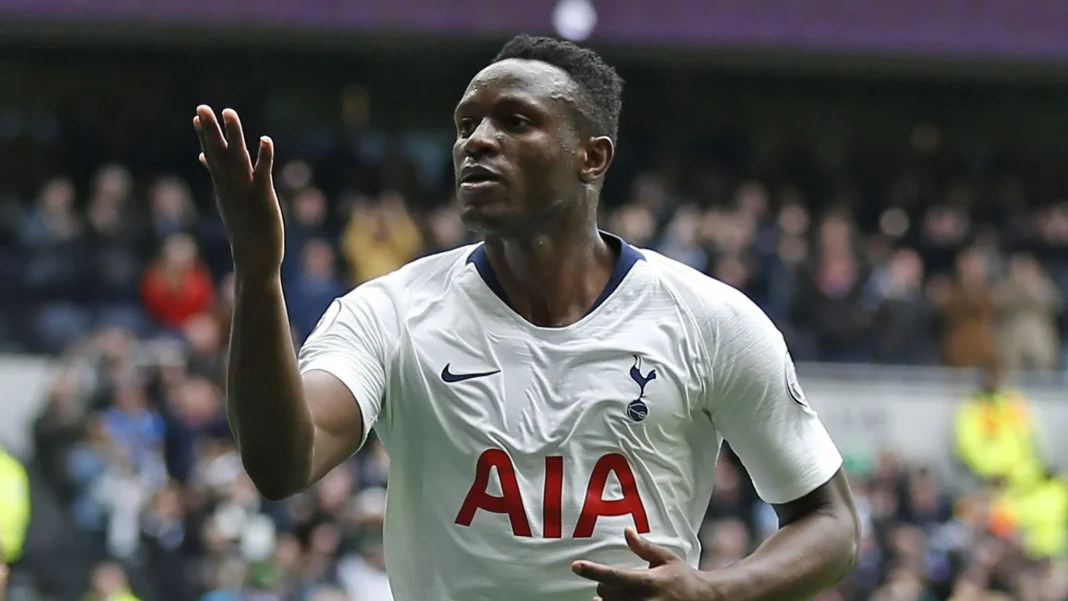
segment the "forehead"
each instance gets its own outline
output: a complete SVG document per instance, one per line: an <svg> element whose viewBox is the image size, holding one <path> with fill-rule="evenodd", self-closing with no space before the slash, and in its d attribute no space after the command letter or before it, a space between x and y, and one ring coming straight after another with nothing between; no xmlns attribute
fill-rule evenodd
<svg viewBox="0 0 1068 601"><path fill-rule="evenodd" d="M577 86L568 74L560 68L540 61L520 59L507 59L489 65L473 77L459 103L460 107L473 103L492 102L499 99L509 99L533 104L548 105L554 102L573 102L577 92Z"/></svg>

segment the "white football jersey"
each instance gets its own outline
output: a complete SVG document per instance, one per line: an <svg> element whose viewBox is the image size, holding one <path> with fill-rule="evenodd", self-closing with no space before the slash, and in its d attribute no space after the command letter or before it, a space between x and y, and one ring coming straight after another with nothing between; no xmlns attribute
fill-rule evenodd
<svg viewBox="0 0 1068 601"><path fill-rule="evenodd" d="M828 481L842 465L840 454L801 392L783 337L763 312L740 292L682 264L606 235L620 253L619 264L600 299L582 320L562 328L532 326L507 304L481 244L422 258L393 273L360 286L333 303L300 352L301 373L322 369L349 386L363 413L365 434L374 426L391 459L385 529L387 571L397 601L589 601L596 585L571 573L571 562L584 559L622 567L646 567L627 547L622 532L628 525L697 566L700 553L698 533L711 495L718 452L725 438L750 472L759 495L770 504L796 500Z"/></svg>

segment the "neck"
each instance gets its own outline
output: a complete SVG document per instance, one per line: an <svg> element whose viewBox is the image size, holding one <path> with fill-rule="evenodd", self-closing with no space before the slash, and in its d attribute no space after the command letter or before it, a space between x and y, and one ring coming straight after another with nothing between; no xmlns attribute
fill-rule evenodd
<svg viewBox="0 0 1068 601"><path fill-rule="evenodd" d="M594 221L590 220L575 228L562 227L525 237L513 237L487 236L485 243L486 255L509 302L515 311L535 325L547 327L563 327L581 320L596 301L609 281L617 259L613 251L601 236Z"/></svg>

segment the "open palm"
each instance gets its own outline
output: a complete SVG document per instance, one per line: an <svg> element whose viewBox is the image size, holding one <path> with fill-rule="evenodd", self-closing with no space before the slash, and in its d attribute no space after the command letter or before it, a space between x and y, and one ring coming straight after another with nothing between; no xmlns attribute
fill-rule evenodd
<svg viewBox="0 0 1068 601"><path fill-rule="evenodd" d="M202 105L197 108L194 124L202 150L199 158L211 174L218 208L226 229L236 269L240 273L275 274L280 268L284 252L284 231L281 209L274 189L272 174L274 148L272 140L265 136L260 138L256 162L252 163L238 115L232 108L222 111L223 128L210 106Z"/></svg>

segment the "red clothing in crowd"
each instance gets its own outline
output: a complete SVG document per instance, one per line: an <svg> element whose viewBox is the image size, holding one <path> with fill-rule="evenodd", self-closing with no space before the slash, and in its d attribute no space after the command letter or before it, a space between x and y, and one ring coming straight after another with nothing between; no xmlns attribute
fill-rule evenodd
<svg viewBox="0 0 1068 601"><path fill-rule="evenodd" d="M208 271L200 266L185 271L179 274L167 274L165 270L157 266L147 270L143 279L141 289L142 301L147 312L160 324L172 328L181 328L190 317L210 310L214 301L214 293L212 281Z"/></svg>

